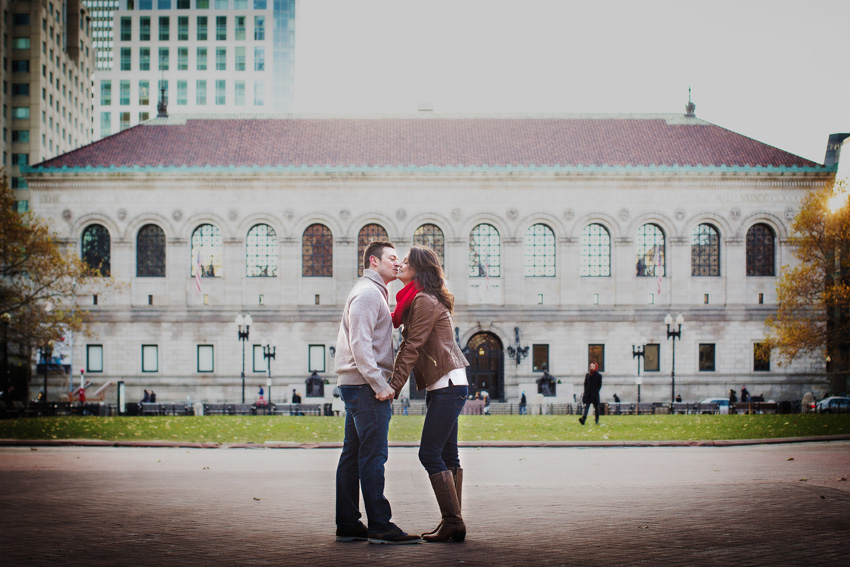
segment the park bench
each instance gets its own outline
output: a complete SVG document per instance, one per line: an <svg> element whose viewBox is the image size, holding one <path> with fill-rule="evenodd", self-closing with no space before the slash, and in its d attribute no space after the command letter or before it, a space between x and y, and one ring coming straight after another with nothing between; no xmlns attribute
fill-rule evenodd
<svg viewBox="0 0 850 567"><path fill-rule="evenodd" d="M274 415L303 415L322 416L322 406L319 404L278 404L274 406Z"/></svg>
<svg viewBox="0 0 850 567"><path fill-rule="evenodd" d="M739 402L734 404L736 413L741 414L753 414L774 413L778 413L779 408L779 404L775 402Z"/></svg>
<svg viewBox="0 0 850 567"><path fill-rule="evenodd" d="M226 404L219 404L203 403L203 411L204 415L224 415L226 412Z"/></svg>

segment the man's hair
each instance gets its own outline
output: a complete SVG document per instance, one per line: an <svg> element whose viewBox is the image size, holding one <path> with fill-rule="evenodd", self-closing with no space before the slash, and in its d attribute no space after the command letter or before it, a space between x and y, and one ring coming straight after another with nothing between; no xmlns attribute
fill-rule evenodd
<svg viewBox="0 0 850 567"><path fill-rule="evenodd" d="M374 255L378 258L382 258L384 248L395 248L391 242L385 241L373 241L368 245L364 251L363 260L363 264L364 268L370 268L370 257Z"/></svg>

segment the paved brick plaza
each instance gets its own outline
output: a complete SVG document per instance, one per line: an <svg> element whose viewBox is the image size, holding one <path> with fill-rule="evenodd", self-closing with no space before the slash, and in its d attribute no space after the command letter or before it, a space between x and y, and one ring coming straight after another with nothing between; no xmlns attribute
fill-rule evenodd
<svg viewBox="0 0 850 567"><path fill-rule="evenodd" d="M466 448L461 451L466 474L463 511L470 531L464 544L428 544L396 547L333 542L333 485L338 449L189 449L167 448L0 447L0 503L3 565L354 565L386 566L431 565L847 565L850 557L850 479L850 460L850 441L736 447L576 448ZM388 465L388 493L398 525L410 531L429 531L439 519L436 504L414 448L392 448Z"/></svg>

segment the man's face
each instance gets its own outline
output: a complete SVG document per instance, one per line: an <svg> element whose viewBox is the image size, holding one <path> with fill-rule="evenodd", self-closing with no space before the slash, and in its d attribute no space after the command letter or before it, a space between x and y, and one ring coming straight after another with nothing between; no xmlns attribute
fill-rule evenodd
<svg viewBox="0 0 850 567"><path fill-rule="evenodd" d="M392 247L383 247L381 259L374 256L370 256L370 260L371 268L381 276L385 284L387 284L396 279L399 270L401 266L396 252Z"/></svg>
<svg viewBox="0 0 850 567"><path fill-rule="evenodd" d="M596 371L598 367L597 364L598 363L592 362L589 367L591 372Z"/></svg>

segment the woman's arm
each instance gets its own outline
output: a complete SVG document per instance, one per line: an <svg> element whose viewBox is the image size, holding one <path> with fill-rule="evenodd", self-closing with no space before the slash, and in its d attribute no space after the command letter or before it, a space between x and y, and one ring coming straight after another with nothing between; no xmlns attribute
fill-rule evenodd
<svg viewBox="0 0 850 567"><path fill-rule="evenodd" d="M419 357L419 350L426 342L433 329L439 314L439 310L435 306L436 301L423 293L419 293L414 299L410 308L410 313L406 331L407 336L401 344L394 363L393 374L390 385L396 392L396 398L407 381L410 374Z"/></svg>

